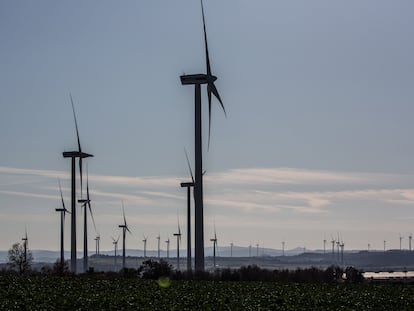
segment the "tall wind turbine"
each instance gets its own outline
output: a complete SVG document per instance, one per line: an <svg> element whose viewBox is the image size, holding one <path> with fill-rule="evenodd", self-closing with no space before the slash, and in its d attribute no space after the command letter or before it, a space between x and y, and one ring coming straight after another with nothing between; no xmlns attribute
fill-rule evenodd
<svg viewBox="0 0 414 311"><path fill-rule="evenodd" d="M409 239L409 251L413 250L412 249L412 235L410 232Z"/></svg>
<svg viewBox="0 0 414 311"><path fill-rule="evenodd" d="M94 155L82 152L79 135L75 111L72 96L70 96L75 123L76 131L78 146L78 151L73 151L63 152L63 158L71 158L71 271L75 274L77 269L76 264L76 254L77 250L76 243L76 168L75 170L76 162L75 164L76 158L79 158L80 182L82 193L82 159L90 157Z"/></svg>
<svg viewBox="0 0 414 311"><path fill-rule="evenodd" d="M210 141L211 117L211 104L212 94L216 97L225 113L226 113L221 99L214 82L216 81L217 77L212 74L211 70L208 47L203 4L202 0L201 0L201 4L203 24L204 37L206 60L206 74L201 74L183 75L180 77L182 85L195 85L195 180L194 185L195 207L195 267L196 271L204 271L204 234L203 211L203 179L202 156L202 133L201 100L201 84L207 84L208 103L209 115L209 143Z"/></svg>
<svg viewBox="0 0 414 311"><path fill-rule="evenodd" d="M399 237L400 251L402 250L402 244L403 236L402 238L401 233Z"/></svg>
<svg viewBox="0 0 414 311"><path fill-rule="evenodd" d="M144 244L144 258L146 258L146 251L147 241L147 237L144 236L142 241Z"/></svg>
<svg viewBox="0 0 414 311"><path fill-rule="evenodd" d="M184 182L180 184L182 188L187 188L187 271L191 271L192 269L191 264L192 266L191 249L191 194L191 189L195 184L193 175L191 167L188 156L186 151L185 149L185 153L190 174L192 181L190 182Z"/></svg>
<svg viewBox="0 0 414 311"><path fill-rule="evenodd" d="M83 270L85 273L88 269L88 248L87 229L87 218L88 208L89 210L95 231L96 233L96 227L91 207L91 202L89 193L88 172L87 174L87 198L78 200L78 203L81 203L83 208L84 208L84 249L83 266Z"/></svg>
<svg viewBox="0 0 414 311"><path fill-rule="evenodd" d="M116 239L112 237L113 242L112 242L114 245L114 261L115 269L116 271L117 263L117 255L118 243L120 236L117 236L119 237L115 240Z"/></svg>
<svg viewBox="0 0 414 311"><path fill-rule="evenodd" d="M157 251L158 259L160 259L160 234L155 238L159 241L157 241L158 246L157 247Z"/></svg>
<svg viewBox="0 0 414 311"><path fill-rule="evenodd" d="M170 239L169 238L165 241L167 245L167 260L169 258L169 254L170 244Z"/></svg>
<svg viewBox="0 0 414 311"><path fill-rule="evenodd" d="M60 212L61 216L60 245L60 261L62 268L64 264L64 228L65 216L68 211L65 206L65 205L61 188L60 180L58 178L59 187L61 198L62 208L56 208L55 211Z"/></svg>
<svg viewBox="0 0 414 311"><path fill-rule="evenodd" d="M179 222L178 220L178 233L174 233L173 235L177 237L177 271L181 270L180 269L180 256L179 252L180 246L181 236L181 232Z"/></svg>
<svg viewBox="0 0 414 311"><path fill-rule="evenodd" d="M214 230L214 238L211 238L210 241L213 242L213 269L217 268L216 267L216 253L217 239L216 230Z"/></svg>
<svg viewBox="0 0 414 311"><path fill-rule="evenodd" d="M123 242L123 252L122 257L123 255L122 262L122 267L124 270L125 266L125 254L126 250L125 246L126 238L126 234L127 230L131 235L131 232L128 227L126 220L125 214L123 200L122 202L122 206L124 223L121 225L119 225L119 228L122 228Z"/></svg>

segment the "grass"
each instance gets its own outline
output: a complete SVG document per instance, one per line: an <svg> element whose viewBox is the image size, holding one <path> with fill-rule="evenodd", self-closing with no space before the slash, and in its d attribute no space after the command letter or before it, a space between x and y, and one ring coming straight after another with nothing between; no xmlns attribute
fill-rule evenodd
<svg viewBox="0 0 414 311"><path fill-rule="evenodd" d="M265 282L224 282L202 281L167 281L159 282L151 280L132 279L113 277L55 277L38 275L30 276L2 275L0 279L0 310L166 310L414 310L414 285L393 284L325 285Z"/></svg>

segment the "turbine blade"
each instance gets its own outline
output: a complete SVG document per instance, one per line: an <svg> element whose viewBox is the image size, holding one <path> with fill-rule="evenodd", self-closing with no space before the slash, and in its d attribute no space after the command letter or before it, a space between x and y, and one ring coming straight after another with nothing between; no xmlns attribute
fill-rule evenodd
<svg viewBox="0 0 414 311"><path fill-rule="evenodd" d="M122 202L122 206L123 212L124 224L126 227L126 219L125 215L124 206L123 199Z"/></svg>
<svg viewBox="0 0 414 311"><path fill-rule="evenodd" d="M97 232L96 225L93 214L91 207L90 201L87 201L88 206L91 217L93 224L95 232Z"/></svg>
<svg viewBox="0 0 414 311"><path fill-rule="evenodd" d="M185 153L187 161L188 166L190 173L192 181L194 184L194 179L190 163L187 152L188 151L184 148Z"/></svg>
<svg viewBox="0 0 414 311"><path fill-rule="evenodd" d="M60 179L58 179L59 188L61 197L62 206L65 212L65 210L66 210L64 201L61 187Z"/></svg>
<svg viewBox="0 0 414 311"><path fill-rule="evenodd" d="M223 103L216 87L214 83L210 83L212 84L209 84L211 88L211 91L215 97L216 97L220 104L222 108L226 118L227 116Z"/></svg>
<svg viewBox="0 0 414 311"><path fill-rule="evenodd" d="M75 111L72 95L70 93L70 96L72 107L75 123L77 138L79 152L81 152L81 147L79 135L77 121Z"/></svg>
<svg viewBox="0 0 414 311"><path fill-rule="evenodd" d="M207 75L210 76L211 76L211 70L209 56L208 47L206 30L205 21L204 10L203 5L203 1L201 0L202 17L203 21L203 27L204 35L205 47L206 59L206 63Z"/></svg>

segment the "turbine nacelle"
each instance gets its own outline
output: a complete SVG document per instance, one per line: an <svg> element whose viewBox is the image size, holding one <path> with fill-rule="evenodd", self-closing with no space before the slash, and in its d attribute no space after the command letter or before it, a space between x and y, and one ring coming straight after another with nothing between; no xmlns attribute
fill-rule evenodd
<svg viewBox="0 0 414 311"><path fill-rule="evenodd" d="M95 157L91 154L85 153L86 152L73 151L69 151L67 152L63 152L63 157L66 158L73 157L78 158L82 158Z"/></svg>
<svg viewBox="0 0 414 311"><path fill-rule="evenodd" d="M195 183L193 182L184 182L180 183L181 187L185 188L185 187L189 188L187 187L194 187Z"/></svg>
<svg viewBox="0 0 414 311"><path fill-rule="evenodd" d="M201 74L193 74L191 75L184 75L180 76L180 78L182 85L188 85L203 84L207 84L212 83L217 80L217 77L213 75Z"/></svg>

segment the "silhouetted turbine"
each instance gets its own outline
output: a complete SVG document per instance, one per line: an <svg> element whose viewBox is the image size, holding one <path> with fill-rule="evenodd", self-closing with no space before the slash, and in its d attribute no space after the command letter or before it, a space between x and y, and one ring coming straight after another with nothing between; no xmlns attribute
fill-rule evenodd
<svg viewBox="0 0 414 311"><path fill-rule="evenodd" d="M91 202L89 193L88 172L87 175L87 198L78 200L78 203L81 203L83 208L84 208L84 250L83 265L83 269L85 273L88 269L88 248L87 229L87 210L89 209L95 232L96 232L96 225L94 220L92 211L91 206Z"/></svg>
<svg viewBox="0 0 414 311"><path fill-rule="evenodd" d="M206 66L207 74L201 74L183 75L180 77L182 85L195 85L195 183L194 187L195 201L195 267L196 271L204 271L204 237L203 214L203 179L202 156L202 129L201 106L201 84L207 84L208 103L209 115L209 133L208 140L210 143L211 115L211 100L212 94L217 98L225 114L226 114L221 98L214 83L218 78L212 74L210 64L206 30L203 3L201 0L201 4L203 24L204 37L206 60Z"/></svg>
<svg viewBox="0 0 414 311"><path fill-rule="evenodd" d="M191 187L194 187L195 184L193 175L191 167L186 150L185 149L185 153L190 174L192 181L193 182L184 182L180 184L182 188L187 188L187 271L191 271L192 270L191 263Z"/></svg>
<svg viewBox="0 0 414 311"><path fill-rule="evenodd" d="M97 236L96 236L94 240L95 240L95 254L98 255L100 254L100 235L99 232Z"/></svg>
<svg viewBox="0 0 414 311"><path fill-rule="evenodd" d="M167 258L169 258L169 253L170 243L170 239L169 238L165 241L167 245Z"/></svg>
<svg viewBox="0 0 414 311"><path fill-rule="evenodd" d="M177 271L180 270L180 255L179 251L181 238L181 232L179 222L178 220L178 233L174 233L173 235L177 237Z"/></svg>
<svg viewBox="0 0 414 311"><path fill-rule="evenodd" d="M113 241L112 243L114 244L114 254L115 260L114 258L115 271L117 267L117 253L118 243L120 236L118 236L118 238L116 240L112 237L111 237Z"/></svg>
<svg viewBox="0 0 414 311"><path fill-rule="evenodd" d="M159 260L160 258L160 234L155 238L158 240L157 243L157 256Z"/></svg>
<svg viewBox="0 0 414 311"><path fill-rule="evenodd" d="M93 155L86 153L82 152L79 135L76 117L72 96L70 96L75 123L77 137L78 147L78 151L63 152L63 158L71 158L71 271L76 274L76 251L77 253L76 245L76 180L75 159L79 158L80 179L81 185L81 194L82 192L82 159L84 158L93 157Z"/></svg>
<svg viewBox="0 0 414 311"><path fill-rule="evenodd" d="M128 227L126 221L126 219L125 214L123 201L122 200L122 205L123 215L124 223L121 225L119 225L119 228L122 228L123 240L123 254L122 263L122 267L125 268L125 253L126 249L125 246L126 234L127 230L131 235L131 232Z"/></svg>
<svg viewBox="0 0 414 311"><path fill-rule="evenodd" d="M24 264L26 264L27 260L27 251L28 241L27 228L25 228L25 237L22 238L24 250Z"/></svg>
<svg viewBox="0 0 414 311"><path fill-rule="evenodd" d="M144 258L146 258L146 251L147 241L147 237L143 236L144 239L142 241L144 244Z"/></svg>
<svg viewBox="0 0 414 311"><path fill-rule="evenodd" d="M216 267L216 253L217 239L216 230L214 230L214 238L211 238L210 241L213 242L213 269L217 268Z"/></svg>
<svg viewBox="0 0 414 311"><path fill-rule="evenodd" d="M60 192L62 207L63 208L56 208L55 210L61 214L60 242L60 259L61 265L63 268L64 262L64 230L65 216L68 211L65 206L65 205L61 188L60 180L58 179L59 188Z"/></svg>

